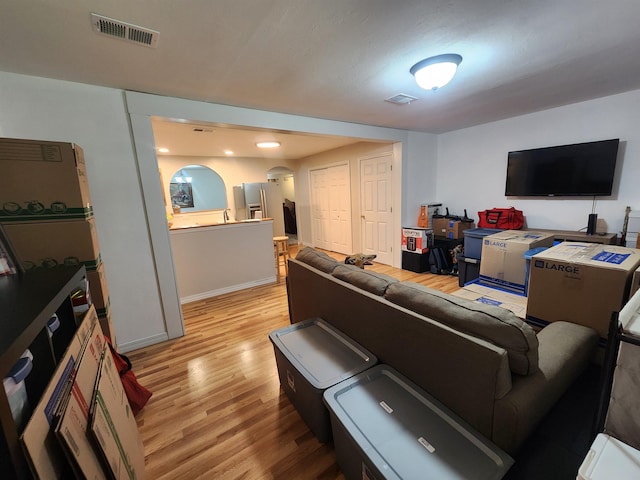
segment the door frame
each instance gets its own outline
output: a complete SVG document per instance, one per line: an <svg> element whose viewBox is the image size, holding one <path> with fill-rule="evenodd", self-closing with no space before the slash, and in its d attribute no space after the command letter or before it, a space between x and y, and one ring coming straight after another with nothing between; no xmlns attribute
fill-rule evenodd
<svg viewBox="0 0 640 480"><path fill-rule="evenodd" d="M385 156L390 157L391 167L391 206L392 210L391 215L391 232L401 231L397 226L396 212L399 208L396 205L396 188L397 190L395 175L396 168L394 159L395 155L395 149L388 153L373 154L357 157L358 181L358 187L359 191L358 200L358 229L360 237L360 251L363 251L364 226L362 222L362 180L362 164L366 161ZM391 245L392 247L391 266L397 267L396 258L396 251L400 249L400 243L395 241L392 235ZM400 238L400 232L395 238Z"/></svg>
<svg viewBox="0 0 640 480"><path fill-rule="evenodd" d="M364 141L379 141L394 142L394 192L400 192L402 172L402 158L408 154L402 150L402 143L409 141L409 131L266 111L129 91L123 91L123 111L129 118L129 126L141 188L141 200L144 206L149 240L152 250L156 275L155 279L160 297L166 332L160 337L141 340L136 348L166 339L176 338L185 334L182 312L179 298L171 245L160 181L151 117L155 116L170 119L182 119L262 129L277 129L313 134L360 138ZM401 208L397 208L394 217L394 228L400 224ZM398 265L400 265L400 247L396 251ZM394 201L394 205L401 207L398 196Z"/></svg>

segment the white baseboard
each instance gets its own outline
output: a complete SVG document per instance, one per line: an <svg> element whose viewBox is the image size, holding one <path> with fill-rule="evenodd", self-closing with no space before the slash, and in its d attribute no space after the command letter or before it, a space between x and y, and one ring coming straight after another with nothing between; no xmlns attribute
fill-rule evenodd
<svg viewBox="0 0 640 480"><path fill-rule="evenodd" d="M275 283L277 279L275 275L264 279L254 281L227 287L221 289L213 290L180 298L181 304L184 304L217 296L224 294L272 283Z"/></svg>
<svg viewBox="0 0 640 480"><path fill-rule="evenodd" d="M140 348L159 343L169 340L167 332L162 333L158 334L148 337L130 342L122 343L117 343L117 347L118 351L124 353L139 349Z"/></svg>

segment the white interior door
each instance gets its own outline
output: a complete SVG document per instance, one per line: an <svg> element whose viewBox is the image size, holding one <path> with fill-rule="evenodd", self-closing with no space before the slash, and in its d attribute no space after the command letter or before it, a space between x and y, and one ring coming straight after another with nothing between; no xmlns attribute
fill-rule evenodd
<svg viewBox="0 0 640 480"><path fill-rule="evenodd" d="M392 157L388 154L361 160L360 164L362 237L362 249L364 254L375 254L377 262L393 266L393 254L392 250L393 240L392 195Z"/></svg>
<svg viewBox="0 0 640 480"><path fill-rule="evenodd" d="M310 194L311 206L312 236L313 246L331 251L330 230L329 199L328 174L328 169L310 170Z"/></svg>
<svg viewBox="0 0 640 480"><path fill-rule="evenodd" d="M352 232L350 183L349 168L347 164L338 166L330 167L328 172L329 188L329 200L330 232L331 250L340 253L347 255L352 254Z"/></svg>

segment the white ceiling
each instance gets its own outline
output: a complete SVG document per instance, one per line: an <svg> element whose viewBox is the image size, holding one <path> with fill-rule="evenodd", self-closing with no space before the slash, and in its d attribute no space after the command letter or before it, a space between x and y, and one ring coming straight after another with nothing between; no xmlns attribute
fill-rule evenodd
<svg viewBox="0 0 640 480"><path fill-rule="evenodd" d="M183 98L344 121L434 133L440 133L562 105L640 88L640 2L636 0L261 0L63 0L2 0L0 7L0 70ZM443 53L457 53L464 57L454 81L438 91L419 90L408 70L421 59ZM96 34L89 21L92 12L160 32L156 49ZM419 98L409 105L397 106L383 100L401 92Z"/></svg>

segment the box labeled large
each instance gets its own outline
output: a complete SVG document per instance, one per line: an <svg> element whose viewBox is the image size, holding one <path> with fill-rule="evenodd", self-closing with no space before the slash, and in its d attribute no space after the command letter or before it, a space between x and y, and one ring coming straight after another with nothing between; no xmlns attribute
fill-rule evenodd
<svg viewBox="0 0 640 480"><path fill-rule="evenodd" d="M563 320L587 326L596 330L602 338L606 338L612 313L621 310L628 298L633 274L640 264L640 251L626 247L576 242L564 242L535 255L531 260L528 299L527 319L549 322Z"/></svg>
<svg viewBox="0 0 640 480"><path fill-rule="evenodd" d="M538 247L548 247L552 246L554 239L552 234L542 232L515 230L505 230L484 237L483 241L479 281L481 284L503 288L518 293L524 294L526 279L526 261L524 256L525 252Z"/></svg>
<svg viewBox="0 0 640 480"><path fill-rule="evenodd" d="M501 479L513 463L513 459L439 402L388 366L379 365L330 388L324 394L324 400L330 411L337 461L346 479L385 479L390 480L431 478L440 480L457 479Z"/></svg>
<svg viewBox="0 0 640 480"><path fill-rule="evenodd" d="M0 222L31 221L89 218L92 214L92 209L83 151L79 146L72 143L13 139L2 138L0 142Z"/></svg>
<svg viewBox="0 0 640 480"><path fill-rule="evenodd" d="M503 231L498 229L478 228L472 228L463 231L464 238L464 255L468 258L481 259L483 241L486 236L501 232Z"/></svg>
<svg viewBox="0 0 640 480"><path fill-rule="evenodd" d="M402 237L401 250L416 253L427 253L429 248L433 245L433 230L428 228L414 227L406 227L402 229Z"/></svg>
<svg viewBox="0 0 640 480"><path fill-rule="evenodd" d="M99 246L94 219L87 220L72 220L52 222L15 223L3 224L3 228L16 253L26 270L37 268L53 268L60 265L75 265L84 264L87 270L95 270L101 262Z"/></svg>
<svg viewBox="0 0 640 480"><path fill-rule="evenodd" d="M449 239L462 239L464 235L465 230L474 228L475 225L473 221L464 221L456 219L442 218L433 218L433 230L435 236L442 237Z"/></svg>
<svg viewBox="0 0 640 480"><path fill-rule="evenodd" d="M273 345L281 386L305 422L321 442L331 441L332 437L329 414L323 403L322 395L324 390L369 368L377 363L377 358L372 354L330 325L318 318L313 318L272 332L268 335Z"/></svg>

